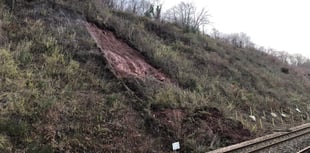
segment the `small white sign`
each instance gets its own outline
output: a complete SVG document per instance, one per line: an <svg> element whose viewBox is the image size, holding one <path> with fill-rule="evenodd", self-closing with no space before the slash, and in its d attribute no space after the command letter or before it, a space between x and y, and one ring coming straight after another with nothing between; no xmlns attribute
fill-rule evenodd
<svg viewBox="0 0 310 153"><path fill-rule="evenodd" d="M287 117L287 115L283 113L280 115L285 118Z"/></svg>
<svg viewBox="0 0 310 153"><path fill-rule="evenodd" d="M173 144L172 142L172 147L173 151L175 151L179 149L180 149L180 143L178 142L174 142Z"/></svg>
<svg viewBox="0 0 310 153"><path fill-rule="evenodd" d="M272 117L276 118L277 116L277 114L272 112L271 115Z"/></svg>
<svg viewBox="0 0 310 153"><path fill-rule="evenodd" d="M256 121L256 117L252 115L248 116L255 122Z"/></svg>

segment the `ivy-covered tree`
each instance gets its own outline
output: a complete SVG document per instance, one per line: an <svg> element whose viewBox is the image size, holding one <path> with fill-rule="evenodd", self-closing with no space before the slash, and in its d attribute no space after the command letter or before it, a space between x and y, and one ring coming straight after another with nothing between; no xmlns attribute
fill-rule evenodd
<svg viewBox="0 0 310 153"><path fill-rule="evenodd" d="M150 7L144 14L146 17L153 18L158 21L158 19L159 21L161 17L162 5L157 5L155 10L154 8L154 4L151 4Z"/></svg>
<svg viewBox="0 0 310 153"><path fill-rule="evenodd" d="M10 10L14 10L15 5L16 1L17 0L5 0L5 4L9 7Z"/></svg>

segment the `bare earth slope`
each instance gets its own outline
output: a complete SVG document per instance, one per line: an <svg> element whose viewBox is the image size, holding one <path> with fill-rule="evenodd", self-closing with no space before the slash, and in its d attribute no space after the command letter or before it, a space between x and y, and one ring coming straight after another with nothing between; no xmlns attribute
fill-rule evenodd
<svg viewBox="0 0 310 153"><path fill-rule="evenodd" d="M147 63L143 58L137 51L133 49L127 44L117 39L113 33L109 31L99 29L95 24L85 23L87 29L103 53L105 58L107 60L116 76L121 78L126 77L133 76L142 79L146 77L153 77L160 81L169 82L169 79L162 73Z"/></svg>

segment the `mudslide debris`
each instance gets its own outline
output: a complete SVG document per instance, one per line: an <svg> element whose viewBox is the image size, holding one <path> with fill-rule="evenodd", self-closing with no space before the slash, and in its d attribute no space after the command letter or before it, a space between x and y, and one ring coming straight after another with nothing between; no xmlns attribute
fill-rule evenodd
<svg viewBox="0 0 310 153"><path fill-rule="evenodd" d="M170 82L168 78L163 74L146 62L142 55L138 53L135 49L131 48L128 44L116 38L116 37L112 32L98 28L96 25L89 23L85 23L86 27L88 31L99 47L108 63L109 63L115 74L119 78L124 78L133 76L138 78L143 79L147 77L151 77L155 78L160 81L165 82Z"/></svg>

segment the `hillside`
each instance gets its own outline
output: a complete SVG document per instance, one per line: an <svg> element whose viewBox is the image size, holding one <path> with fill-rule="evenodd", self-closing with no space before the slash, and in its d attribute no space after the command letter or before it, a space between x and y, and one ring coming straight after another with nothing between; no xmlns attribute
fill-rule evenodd
<svg viewBox="0 0 310 153"><path fill-rule="evenodd" d="M14 9L10 11L1 0L0 16L0 152L172 152L171 143L181 141L181 152L202 152L233 144L283 128L309 121L309 100L310 84L309 79L292 67L265 53L254 49L238 48L201 34L186 32L180 27L170 23L163 23L128 13L113 11L95 4L95 0L87 2L76 0L46 0L17 0ZM255 120L249 116L255 116Z"/></svg>

